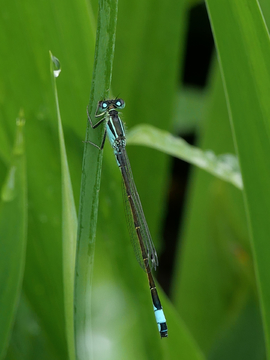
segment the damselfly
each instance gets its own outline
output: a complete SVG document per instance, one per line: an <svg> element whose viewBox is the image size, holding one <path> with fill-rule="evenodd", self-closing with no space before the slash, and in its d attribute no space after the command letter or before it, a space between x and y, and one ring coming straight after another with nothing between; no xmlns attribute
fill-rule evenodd
<svg viewBox="0 0 270 360"><path fill-rule="evenodd" d="M125 104L122 99L99 101L95 115L95 117L101 119L95 124L93 124L89 115L88 118L92 128L95 129L105 120L106 126L104 136L100 146L91 142L90 143L102 151L107 134L113 149L117 164L121 172L128 202L127 210L131 215L134 226L132 230L132 240L138 262L147 274L151 293L155 316L157 324L161 337L167 337L168 335L166 320L164 314L151 271L152 268L156 269L158 262L158 258L148 227L144 214L139 196L135 184L126 150L126 141L124 125L118 114L118 110L124 108Z"/></svg>

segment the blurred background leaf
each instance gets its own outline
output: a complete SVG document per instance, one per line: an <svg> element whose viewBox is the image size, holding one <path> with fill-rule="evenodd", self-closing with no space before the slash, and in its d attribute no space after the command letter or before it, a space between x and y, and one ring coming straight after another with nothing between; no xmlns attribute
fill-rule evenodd
<svg viewBox="0 0 270 360"><path fill-rule="evenodd" d="M141 145L156 149L170 155L188 162L199 167L221 179L231 183L241 190L243 189L242 179L237 158L231 154L224 154L217 156L212 151L208 150L204 151L187 143L183 138L176 137L165 131L160 130L150 125L140 125L135 127L128 133L127 143L130 144Z"/></svg>
<svg viewBox="0 0 270 360"><path fill-rule="evenodd" d="M16 131L15 142L12 153L11 161L6 179L1 191L0 218L0 281L0 359L3 359L7 350L16 312L21 291L25 260L27 219L27 192L26 165L24 141L24 131L25 120L21 117L16 120Z"/></svg>

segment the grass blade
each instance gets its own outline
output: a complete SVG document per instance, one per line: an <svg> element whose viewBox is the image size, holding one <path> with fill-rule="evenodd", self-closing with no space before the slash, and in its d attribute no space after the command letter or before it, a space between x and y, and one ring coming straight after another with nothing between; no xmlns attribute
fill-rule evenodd
<svg viewBox="0 0 270 360"><path fill-rule="evenodd" d="M258 3L245 0L233 1L234 0L218 1L208 0L207 4L219 56L222 74L230 117L243 178L245 202L254 258L263 319L268 357L270 357L270 285L269 271L270 245L269 241L270 225L268 217L270 210L270 190L269 186L270 178L269 156L270 150L270 115L269 102L270 92L269 88L270 78L269 62L270 58L270 51L269 34L265 25Z"/></svg>
<svg viewBox="0 0 270 360"><path fill-rule="evenodd" d="M75 263L76 244L77 226L77 220L75 204L72 187L69 170L66 151L58 99L58 96L56 84L56 78L61 72L59 60L50 53L51 63L51 73L56 106L58 122L59 139L61 163L62 197L62 236L63 258L63 272L64 294L65 317L66 333L68 345L69 359L71 360L75 358L74 341L74 318L73 314L74 308L74 285Z"/></svg>
<svg viewBox="0 0 270 360"><path fill-rule="evenodd" d="M238 160L233 154L226 154L217 156L211 151L204 151L189 144L183 139L174 136L167 132L148 125L140 125L131 130L128 135L128 144L144 145L164 152L165 153L181 159L199 167L220 178L231 183L241 190L243 186L241 174L239 170Z"/></svg>
<svg viewBox="0 0 270 360"><path fill-rule="evenodd" d="M85 360L91 358L92 349L90 336L91 328L91 283L93 268L98 202L102 157L102 152L98 152L96 148L86 143L84 150L82 174L78 229L75 287L75 332L76 354L78 360ZM92 85L89 104L89 113L93 120L97 102L102 98L107 95L110 87L112 72L112 65L114 53L117 12L118 2L111 0L99 0L99 12L97 30L95 58ZM95 134L100 134L91 140L100 145L102 135L101 130L96 130ZM86 138L90 140L90 125L89 123Z"/></svg>

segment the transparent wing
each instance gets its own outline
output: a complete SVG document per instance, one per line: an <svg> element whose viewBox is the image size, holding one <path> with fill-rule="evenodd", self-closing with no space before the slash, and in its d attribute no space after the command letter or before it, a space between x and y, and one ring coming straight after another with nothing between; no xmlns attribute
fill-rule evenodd
<svg viewBox="0 0 270 360"><path fill-rule="evenodd" d="M127 223L128 228L130 236L130 238L134 251L137 260L142 269L146 271L145 265L143 260L142 253L138 239L137 233L135 229L133 218L130 206L127 195L125 186L123 180L123 187L122 185L123 195L123 199L126 211L125 212Z"/></svg>
<svg viewBox="0 0 270 360"><path fill-rule="evenodd" d="M131 239L134 250L137 260L140 265L145 271L148 271L154 268L155 270L158 265L158 259L157 255L143 211L141 202L139 197L133 177L128 157L125 149L122 149L121 154L119 154L118 159L123 178L125 197L126 215ZM142 240L146 253L148 261L149 270L147 270L147 267L142 255L142 250L139 241L137 232L138 231L140 232ZM129 194L132 198L132 202L135 206L131 206L130 202L128 199ZM136 231L134 224L136 222L139 229Z"/></svg>

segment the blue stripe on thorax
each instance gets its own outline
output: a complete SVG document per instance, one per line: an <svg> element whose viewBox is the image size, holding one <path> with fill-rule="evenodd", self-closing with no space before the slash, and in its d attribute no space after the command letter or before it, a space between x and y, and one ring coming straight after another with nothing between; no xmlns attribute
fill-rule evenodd
<svg viewBox="0 0 270 360"><path fill-rule="evenodd" d="M118 115L118 112L112 109L109 113L109 118L106 124L106 128L108 137L112 147L113 147L115 155L119 153L121 153L121 149L126 147L126 142L124 126L121 120ZM118 166L120 165L118 162Z"/></svg>

